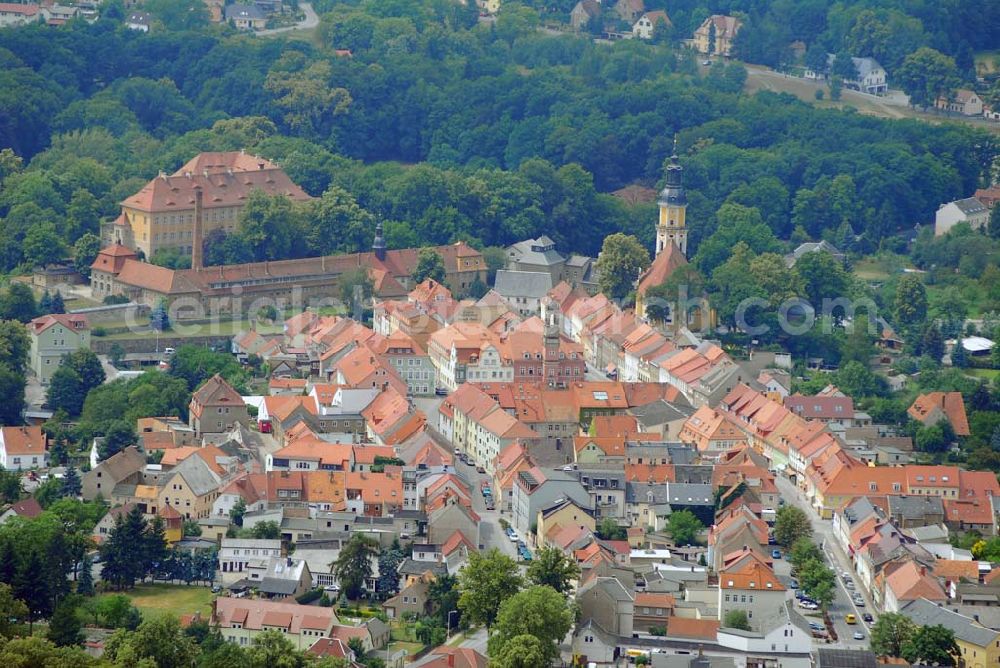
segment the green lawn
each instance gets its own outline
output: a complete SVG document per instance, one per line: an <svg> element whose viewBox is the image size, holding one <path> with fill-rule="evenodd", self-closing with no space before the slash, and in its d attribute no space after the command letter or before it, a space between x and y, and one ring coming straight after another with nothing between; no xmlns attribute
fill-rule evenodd
<svg viewBox="0 0 1000 668"><path fill-rule="evenodd" d="M211 603L214 597L209 588L204 586L193 586L162 584L144 584L124 593L128 596L144 616L159 615L169 612L178 616L200 611L206 619L211 613ZM112 594L117 592L108 592Z"/></svg>
<svg viewBox="0 0 1000 668"><path fill-rule="evenodd" d="M423 650L424 646L423 644L416 642L393 641L388 646L388 653L391 655L400 650L407 650L407 656L412 656Z"/></svg>
<svg viewBox="0 0 1000 668"><path fill-rule="evenodd" d="M192 323L178 322L169 330L161 334L161 338L184 338L206 336L232 336L238 333L248 331L251 327L245 319L231 319L227 318L215 323L202 322ZM153 335L149 329L110 334L97 339L110 340L126 340L140 338L148 338ZM267 325L258 323L257 330L261 335L278 334L283 331L282 323Z"/></svg>
<svg viewBox="0 0 1000 668"><path fill-rule="evenodd" d="M964 372L968 375L989 380L993 380L1000 376L1000 369L981 369L977 368L975 369L968 369Z"/></svg>

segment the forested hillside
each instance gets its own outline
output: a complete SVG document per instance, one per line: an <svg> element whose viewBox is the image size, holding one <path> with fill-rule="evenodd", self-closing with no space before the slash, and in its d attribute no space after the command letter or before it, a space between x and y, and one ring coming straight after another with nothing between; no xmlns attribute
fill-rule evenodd
<svg viewBox="0 0 1000 668"><path fill-rule="evenodd" d="M605 45L570 36L554 37L537 31L538 13L512 3L493 25L483 25L451 2L327 3L317 46L305 41L240 37L225 27L138 33L124 29L111 12L94 25L78 24L51 31L43 26L0 31L0 144L14 149L0 167L5 178L0 196L0 268L8 271L46 258L116 214L117 203L161 170L171 171L200 151L245 148L279 161L315 197L336 186L325 200L329 235L315 232L310 240L295 227L322 215L313 209L273 231L289 235L285 256L354 249L368 244L372 216L385 219L390 247L445 242L461 238L485 245L500 245L545 232L568 250L594 254L606 234L626 230L651 245L650 206L629 207L606 193L632 182L656 186L676 133L689 191L693 249L713 230L716 210L726 201L757 207L779 239L796 230L815 238L834 229L862 234L869 249L897 231L930 220L939 203L967 194L982 181L996 148L990 135L963 126L885 121L848 112L818 109L786 96L742 94L745 72L739 64L715 67L703 78L687 52L636 41ZM234 242L217 260L239 260L276 251Z"/></svg>
<svg viewBox="0 0 1000 668"><path fill-rule="evenodd" d="M961 70L971 76L973 51L996 48L1000 41L1000 4L987 0L952 0L936 1L906 0L713 0L645 0L646 9L666 9L672 23L670 37L687 38L711 14L739 15L746 23L737 40L739 55L747 61L775 66L791 61L790 43L798 40L822 54L846 51L857 57L874 57L892 73L906 56L921 47L929 47L953 57ZM526 4L536 8L549 20L565 20L577 0L526 0Z"/></svg>

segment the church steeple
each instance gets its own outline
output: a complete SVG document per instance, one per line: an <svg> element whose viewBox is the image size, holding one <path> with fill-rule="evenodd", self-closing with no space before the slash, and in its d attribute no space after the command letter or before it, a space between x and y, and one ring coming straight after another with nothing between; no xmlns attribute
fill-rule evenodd
<svg viewBox="0 0 1000 668"><path fill-rule="evenodd" d="M378 220L376 227L375 236L372 247L372 251L378 261L385 261L386 257L386 246L383 234L383 226L381 220Z"/></svg>
<svg viewBox="0 0 1000 668"><path fill-rule="evenodd" d="M657 233L656 248L657 256L666 248L668 243L675 243L686 258L687 252L687 242L686 211L687 201L682 178L683 169L679 163L677 152L677 138L675 134L673 152L666 170L666 183L658 198L659 216L656 228Z"/></svg>

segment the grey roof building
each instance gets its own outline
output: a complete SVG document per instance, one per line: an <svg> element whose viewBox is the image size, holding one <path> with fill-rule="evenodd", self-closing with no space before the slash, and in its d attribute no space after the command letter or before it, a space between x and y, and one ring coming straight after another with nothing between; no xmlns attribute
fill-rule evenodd
<svg viewBox="0 0 1000 668"><path fill-rule="evenodd" d="M868 650L835 649L819 648L817 652L816 668L878 668L878 663L875 654Z"/></svg>
<svg viewBox="0 0 1000 668"><path fill-rule="evenodd" d="M912 527L934 525L941 524L944 520L943 500L939 496L888 495L888 502L889 515L900 528L907 529Z"/></svg>
<svg viewBox="0 0 1000 668"><path fill-rule="evenodd" d="M544 235L536 239L530 239L513 244L507 248L507 268L512 271L534 273L543 273L549 276L553 285L565 280L572 285L578 285L592 292L596 289L597 280L595 262L591 257L573 254L568 257L557 251L555 241Z"/></svg>
<svg viewBox="0 0 1000 668"><path fill-rule="evenodd" d="M929 626L940 625L950 630L954 633L957 640L984 647L990 646L997 641L1000 631L981 626L975 619L955 612L945 607L941 607L926 599L922 598L906 604L900 611L919 626Z"/></svg>
<svg viewBox="0 0 1000 668"><path fill-rule="evenodd" d="M225 7L225 17L226 21L233 20L237 21L258 20L266 20L266 16L260 7L254 5L232 4Z"/></svg>
<svg viewBox="0 0 1000 668"><path fill-rule="evenodd" d="M525 317L539 314L540 301L553 287L552 277L548 273L500 270L496 274L494 290Z"/></svg>
<svg viewBox="0 0 1000 668"><path fill-rule="evenodd" d="M846 258L845 254L837 249L834 245L824 240L817 242L808 242L800 244L793 252L785 256L786 263L789 267L793 266L800 258L809 253L818 252L827 252L842 263Z"/></svg>

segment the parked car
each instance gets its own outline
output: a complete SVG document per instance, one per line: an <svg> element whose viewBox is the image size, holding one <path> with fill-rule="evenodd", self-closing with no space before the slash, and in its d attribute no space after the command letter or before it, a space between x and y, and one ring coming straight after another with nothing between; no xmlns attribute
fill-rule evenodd
<svg viewBox="0 0 1000 668"><path fill-rule="evenodd" d="M447 396L449 391L445 388L440 388L440 387L435 389L435 395L438 396Z"/></svg>
<svg viewBox="0 0 1000 668"><path fill-rule="evenodd" d="M814 621L809 621L809 625L811 629L816 630L825 630L825 626L822 624L818 622Z"/></svg>
<svg viewBox="0 0 1000 668"><path fill-rule="evenodd" d="M797 589L799 588L799 584L797 580L793 579L792 579L790 583L790 588L793 589Z"/></svg>
<svg viewBox="0 0 1000 668"><path fill-rule="evenodd" d="M865 634L860 631L855 631L853 635L853 639L856 640L864 640L865 638Z"/></svg>
<svg viewBox="0 0 1000 668"><path fill-rule="evenodd" d="M804 609L811 610L816 610L820 607L815 603L808 601L804 600L799 602L799 606Z"/></svg>
<svg viewBox="0 0 1000 668"><path fill-rule="evenodd" d="M220 593L222 589L220 585L212 585L211 590L212 593L216 594Z"/></svg>
<svg viewBox="0 0 1000 668"><path fill-rule="evenodd" d="M854 604L858 607L865 607L865 602L863 598L858 598L854 600Z"/></svg>
<svg viewBox="0 0 1000 668"><path fill-rule="evenodd" d="M847 614L845 617L845 622L850 625L853 625L857 623L856 617L855 615L851 613L852 614Z"/></svg>
<svg viewBox="0 0 1000 668"><path fill-rule="evenodd" d="M484 474L486 473L485 468L481 466L477 466L476 469L477 473Z"/></svg>
<svg viewBox="0 0 1000 668"><path fill-rule="evenodd" d="M846 588L849 589L854 589L855 587L853 580L847 579L844 583Z"/></svg>
<svg viewBox="0 0 1000 668"><path fill-rule="evenodd" d="M782 554L780 550L776 549L774 549L771 554L773 559L781 559Z"/></svg>
<svg viewBox="0 0 1000 668"><path fill-rule="evenodd" d="M866 612L862 614L862 619L867 623L873 623L874 621L873 615L870 613Z"/></svg>
<svg viewBox="0 0 1000 668"><path fill-rule="evenodd" d="M486 509L491 511L495 509L495 505L492 500L488 500L486 505Z"/></svg>

